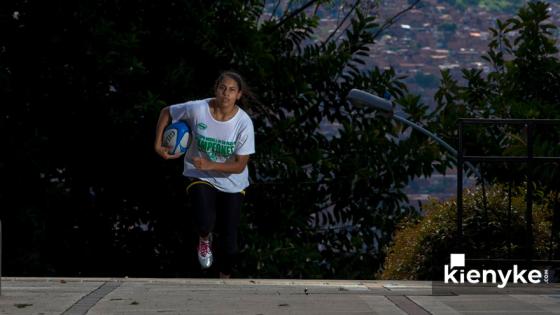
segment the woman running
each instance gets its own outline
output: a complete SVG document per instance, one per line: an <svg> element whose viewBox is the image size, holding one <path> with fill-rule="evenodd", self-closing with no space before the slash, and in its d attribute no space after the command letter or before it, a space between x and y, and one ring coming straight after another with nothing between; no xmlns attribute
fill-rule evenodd
<svg viewBox="0 0 560 315"><path fill-rule="evenodd" d="M252 121L248 114L237 105L250 93L241 75L230 71L221 74L215 83L215 97L168 106L161 110L156 130L155 151L166 160L180 158L180 154L170 155L167 148L162 143L164 129L170 122L185 121L190 127L192 133L193 141L184 158L184 169L183 174L187 180L187 194L192 201L199 238L198 251L198 260L203 268L209 268L214 260L211 243L215 226L220 226L217 248L220 249L217 263L221 278L229 278L237 251L237 232L240 219L240 212L245 188L249 185L247 164L249 160L249 155L255 153L254 132Z"/></svg>

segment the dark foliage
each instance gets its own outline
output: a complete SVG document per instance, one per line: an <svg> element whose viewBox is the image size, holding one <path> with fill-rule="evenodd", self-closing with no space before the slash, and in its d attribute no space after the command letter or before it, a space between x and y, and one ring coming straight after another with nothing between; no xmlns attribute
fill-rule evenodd
<svg viewBox="0 0 560 315"><path fill-rule="evenodd" d="M375 19L357 11L343 37L323 44L313 38L319 18L303 13L270 20L262 18L262 1L63 1L55 2L14 0L3 3L0 51L1 110L0 137L6 149L0 158L0 199L4 228L5 270L8 275L209 276L199 271L194 254L192 223L181 175L182 163L161 161L153 151L153 134L159 110L166 105L212 95L213 81L222 70L235 69L243 74L260 100L245 107L255 121L257 152L250 163L252 185L249 190L241 226L241 251L238 276L265 277L322 277L371 278L383 260L382 247L389 242L396 221L411 210L401 189L412 177L432 174L432 162L443 159L437 147L416 133L403 137L401 127L374 113L352 107L344 98L354 86L377 93L389 92L421 124L432 124L436 119L416 97L410 95L392 70L364 69L362 58L368 58L368 45L374 44ZM324 131L333 125L332 134Z"/></svg>

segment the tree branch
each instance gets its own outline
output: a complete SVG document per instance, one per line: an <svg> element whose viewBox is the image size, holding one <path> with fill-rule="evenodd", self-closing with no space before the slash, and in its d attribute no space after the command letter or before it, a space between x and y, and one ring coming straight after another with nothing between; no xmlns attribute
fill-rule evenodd
<svg viewBox="0 0 560 315"><path fill-rule="evenodd" d="M256 24L257 25L259 25L259 22L262 15L262 11L261 14L257 17ZM264 8L266 8L266 4L267 0L263 0L263 11L264 13Z"/></svg>
<svg viewBox="0 0 560 315"><path fill-rule="evenodd" d="M361 0L357 0L354 5L346 15L343 19L341 23L339 23L334 31L322 42L321 46L324 47L338 31L346 21L348 19L352 12L354 12L358 5L360 4Z"/></svg>
<svg viewBox="0 0 560 315"><path fill-rule="evenodd" d="M275 5L271 14L271 16L269 20L270 21L274 18L274 14L275 15L278 8L280 4L281 0L279 0L275 3L277 4Z"/></svg>
<svg viewBox="0 0 560 315"><path fill-rule="evenodd" d="M421 0L417 0L408 7L387 20L385 22L378 30L373 36L373 39L377 38L380 34L395 23L400 16L409 11L413 9Z"/></svg>
<svg viewBox="0 0 560 315"><path fill-rule="evenodd" d="M317 3L314 10L313 16L316 16L318 12L318 10L320 7L320 3Z"/></svg>
<svg viewBox="0 0 560 315"><path fill-rule="evenodd" d="M288 3L287 1L283 14L282 12L282 16L286 16L288 13L293 2L293 0L288 0Z"/></svg>
<svg viewBox="0 0 560 315"><path fill-rule="evenodd" d="M287 16L285 17L276 24L273 29L277 29L291 19L298 15L305 10L311 6L321 0L310 0L310 1L303 5L303 6L292 12Z"/></svg>

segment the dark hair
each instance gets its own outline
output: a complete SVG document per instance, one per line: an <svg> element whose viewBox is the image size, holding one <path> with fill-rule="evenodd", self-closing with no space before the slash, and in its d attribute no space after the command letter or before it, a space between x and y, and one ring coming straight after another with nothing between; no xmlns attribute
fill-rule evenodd
<svg viewBox="0 0 560 315"><path fill-rule="evenodd" d="M239 89L242 93L240 100L244 107L249 105L248 101L258 102L255 96L252 92L250 88L246 83L242 76L236 72L232 71L223 71L219 76L214 85L214 90L216 90L221 82L227 77L233 79L237 84Z"/></svg>

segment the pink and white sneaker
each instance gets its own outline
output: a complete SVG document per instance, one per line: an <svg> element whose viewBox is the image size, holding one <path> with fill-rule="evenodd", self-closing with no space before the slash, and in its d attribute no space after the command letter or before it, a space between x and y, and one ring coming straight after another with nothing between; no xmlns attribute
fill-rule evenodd
<svg viewBox="0 0 560 315"><path fill-rule="evenodd" d="M198 252L198 259L200 264L203 269L207 269L208 268L212 265L213 259L213 255L211 249L211 239L209 236L208 240L199 239Z"/></svg>

